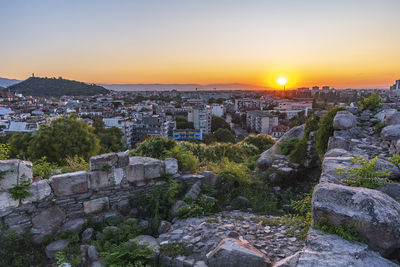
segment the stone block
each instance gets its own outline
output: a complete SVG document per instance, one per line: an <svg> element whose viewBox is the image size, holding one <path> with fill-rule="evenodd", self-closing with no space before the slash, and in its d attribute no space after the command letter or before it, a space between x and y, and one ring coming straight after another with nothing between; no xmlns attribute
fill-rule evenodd
<svg viewBox="0 0 400 267"><path fill-rule="evenodd" d="M125 169L123 168L116 168L112 170L112 179L111 183L114 185L120 185L123 178L126 177L125 173Z"/></svg>
<svg viewBox="0 0 400 267"><path fill-rule="evenodd" d="M104 188L109 187L110 185L109 179L108 172L100 171L91 171L89 173L90 189L98 190Z"/></svg>
<svg viewBox="0 0 400 267"><path fill-rule="evenodd" d="M32 181L32 163L28 161L23 161L16 159L12 159L10 160L0 160L0 174L2 177L0 180L0 189L5 191L12 188L16 185L23 181Z"/></svg>
<svg viewBox="0 0 400 267"><path fill-rule="evenodd" d="M134 163L136 164L131 164L126 167L126 176L128 181L137 185L140 186L145 184L144 179L144 164L142 163Z"/></svg>
<svg viewBox="0 0 400 267"><path fill-rule="evenodd" d="M68 240L64 239L60 240L58 240L53 242L46 246L45 250L46 256L50 259L55 258L53 257L57 254L56 253L62 250L68 246L70 242Z"/></svg>
<svg viewBox="0 0 400 267"><path fill-rule="evenodd" d="M63 223L66 217L65 213L57 206L53 206L43 210L38 214L32 218L32 232L40 236L39 243L45 235L52 234L59 230L60 227Z"/></svg>
<svg viewBox="0 0 400 267"><path fill-rule="evenodd" d="M129 157L127 153L123 152L119 152L117 153L118 159L118 161L116 166L117 168L121 168L125 167L129 165Z"/></svg>
<svg viewBox="0 0 400 267"><path fill-rule="evenodd" d="M58 197L63 197L75 194L80 194L88 192L88 173L85 171L77 171L79 172L68 173L52 176L49 181L54 193Z"/></svg>
<svg viewBox="0 0 400 267"><path fill-rule="evenodd" d="M19 203L19 202L13 199L12 199L11 195L7 192L0 192L0 211L4 211L9 209L18 207Z"/></svg>
<svg viewBox="0 0 400 267"><path fill-rule="evenodd" d="M145 179L153 179L161 177L164 173L164 168L162 162L161 162L157 160L152 160L154 161L150 161L144 164L144 171Z"/></svg>
<svg viewBox="0 0 400 267"><path fill-rule="evenodd" d="M41 181L33 182L31 185L30 190L31 196L28 197L22 200L22 203L25 204L33 202L38 202L42 200L51 195L52 191L48 180L39 180Z"/></svg>
<svg viewBox="0 0 400 267"><path fill-rule="evenodd" d="M110 153L106 154L103 154L91 157L89 161L90 169L91 171L104 170L107 168L117 165L119 157L118 156L116 153Z"/></svg>
<svg viewBox="0 0 400 267"><path fill-rule="evenodd" d="M86 201L83 203L84 207L84 211L86 214L98 212L106 210L108 210L109 206L109 201L108 197L105 197L96 199Z"/></svg>
<svg viewBox="0 0 400 267"><path fill-rule="evenodd" d="M165 169L165 173L168 175L176 175L174 174L178 173L178 163L177 159L173 158L166 158L164 161Z"/></svg>

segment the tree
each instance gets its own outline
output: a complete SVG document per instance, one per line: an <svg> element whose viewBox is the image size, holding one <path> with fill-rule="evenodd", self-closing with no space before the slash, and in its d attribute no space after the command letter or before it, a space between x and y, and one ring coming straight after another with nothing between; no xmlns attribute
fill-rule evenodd
<svg viewBox="0 0 400 267"><path fill-rule="evenodd" d="M85 122L77 119L76 114L71 116L58 119L52 122L50 126L46 125L42 125L33 137L28 150L31 159L39 159L45 156L51 162L56 162L60 164L64 164L67 157L73 157L77 155L87 160L92 156L98 154L101 148L99 139L94 132L94 128Z"/></svg>
<svg viewBox="0 0 400 267"><path fill-rule="evenodd" d="M33 138L31 133L23 133L17 132L12 134L8 141L10 148L9 154L10 158L14 158L27 159L29 155L28 154L28 149Z"/></svg>
<svg viewBox="0 0 400 267"><path fill-rule="evenodd" d="M234 143L235 141L235 136L230 130L223 128L219 128L219 129L215 131L212 135L218 143L219 142L227 142Z"/></svg>
<svg viewBox="0 0 400 267"><path fill-rule="evenodd" d="M177 117L176 120L176 128L179 129L194 129L194 126L193 122L188 122L188 120L184 117Z"/></svg>
<svg viewBox="0 0 400 267"><path fill-rule="evenodd" d="M218 116L213 115L212 117L211 128L211 132L213 132L213 133L219 129L226 129L230 131L231 129L229 123L228 123L222 118Z"/></svg>
<svg viewBox="0 0 400 267"><path fill-rule="evenodd" d="M123 132L118 128L114 126L109 128L98 134L98 138L100 139L101 151L101 153L118 152L123 150L124 149L124 145L122 141L122 137L124 136Z"/></svg>

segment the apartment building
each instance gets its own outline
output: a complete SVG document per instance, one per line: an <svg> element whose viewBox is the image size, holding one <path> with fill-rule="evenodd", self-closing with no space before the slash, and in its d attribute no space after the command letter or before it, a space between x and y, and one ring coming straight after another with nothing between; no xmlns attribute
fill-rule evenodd
<svg viewBox="0 0 400 267"><path fill-rule="evenodd" d="M188 112L187 119L189 122L193 122L194 126L194 128L198 130L202 130L203 134L209 134L212 132L211 131L212 109L208 106L204 106L200 107L194 107Z"/></svg>
<svg viewBox="0 0 400 267"><path fill-rule="evenodd" d="M247 127L248 127L258 133L266 134L270 134L272 132L272 128L278 125L278 116L274 115L267 111L253 110L255 111L248 111L246 114L246 121Z"/></svg>

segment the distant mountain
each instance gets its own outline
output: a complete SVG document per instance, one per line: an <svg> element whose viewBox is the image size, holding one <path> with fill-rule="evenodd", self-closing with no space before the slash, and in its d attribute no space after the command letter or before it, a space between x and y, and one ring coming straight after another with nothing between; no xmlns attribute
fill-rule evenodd
<svg viewBox="0 0 400 267"><path fill-rule="evenodd" d="M65 95L70 96L90 96L98 94L106 94L110 91L104 88L104 87L93 84L88 84L81 82L59 78L47 78L31 77L26 80L8 87L7 90L15 92L21 93L26 96L53 96L57 97Z"/></svg>
<svg viewBox="0 0 400 267"><path fill-rule="evenodd" d="M228 83L224 84L209 84L205 85L197 84L98 84L108 89L118 91L135 91L156 90L160 91L177 89L176 90L194 91L197 87L197 90L203 90L201 91L208 90L264 90L267 88L259 86L247 84L235 83Z"/></svg>
<svg viewBox="0 0 400 267"><path fill-rule="evenodd" d="M17 83L21 82L20 80L12 79L4 78L0 78L0 86L3 87L7 87Z"/></svg>

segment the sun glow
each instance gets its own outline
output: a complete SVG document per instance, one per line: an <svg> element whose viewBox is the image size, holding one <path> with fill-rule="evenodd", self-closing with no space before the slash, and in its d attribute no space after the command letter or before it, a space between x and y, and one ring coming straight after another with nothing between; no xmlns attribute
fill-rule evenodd
<svg viewBox="0 0 400 267"><path fill-rule="evenodd" d="M285 77L279 77L277 80L277 82L278 84L283 86L287 84L287 78Z"/></svg>

